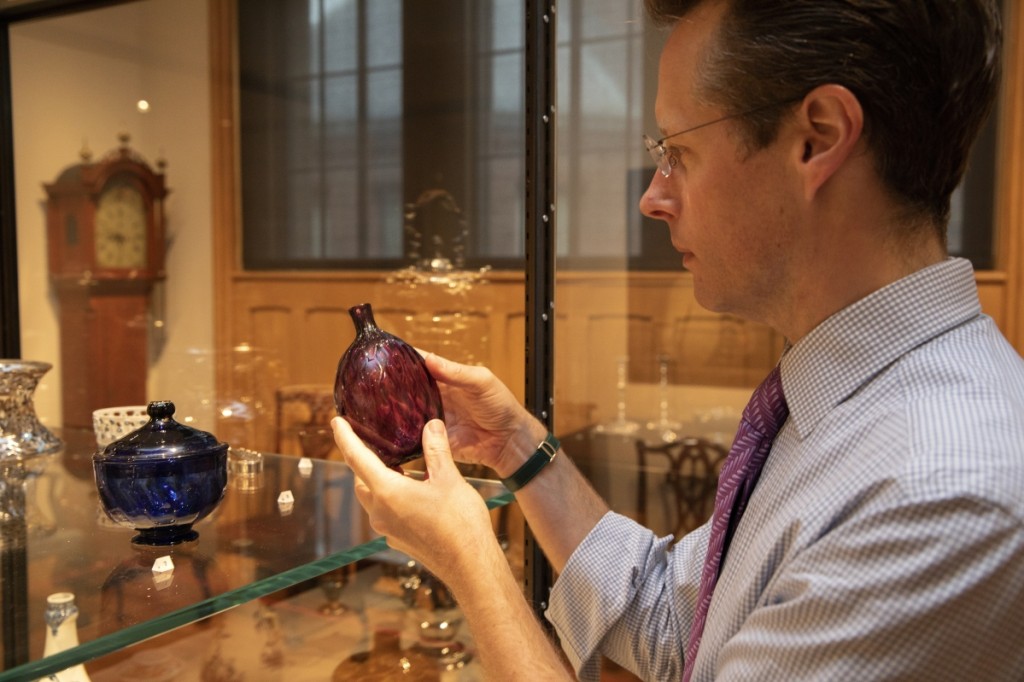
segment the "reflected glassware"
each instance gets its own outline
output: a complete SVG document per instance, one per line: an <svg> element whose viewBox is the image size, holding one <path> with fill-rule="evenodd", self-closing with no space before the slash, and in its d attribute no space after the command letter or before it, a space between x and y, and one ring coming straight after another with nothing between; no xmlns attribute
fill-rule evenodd
<svg viewBox="0 0 1024 682"><path fill-rule="evenodd" d="M353 306L349 311L356 327L356 337L339 362L335 380L334 397L337 410L352 426L357 435L389 466L396 466L421 456L421 439L423 426L433 418L444 419L441 397L436 383L419 354L409 344L376 326L370 303Z"/></svg>
<svg viewBox="0 0 1024 682"><path fill-rule="evenodd" d="M669 383L668 379L669 369L669 358L665 356L659 356L659 418L657 422L647 422L648 435L647 440L653 443L673 441L681 437L682 423L676 420L671 419L669 415Z"/></svg>
<svg viewBox="0 0 1024 682"><path fill-rule="evenodd" d="M327 572L318 578L318 584L327 601L318 608L319 613L326 616L339 616L348 613L350 609L342 601L343 591L348 582L349 566L344 566Z"/></svg>
<svg viewBox="0 0 1024 682"><path fill-rule="evenodd" d="M0 458L24 458L56 452L62 448L63 443L38 420L33 403L33 395L40 379L53 367L50 363L15 359L1 359L0 364Z"/></svg>
<svg viewBox="0 0 1024 682"><path fill-rule="evenodd" d="M635 433L641 428L639 423L626 417L626 396L628 365L629 361L628 357L620 357L617 361L616 402L616 417L614 421L599 424L595 428L595 432L619 435L627 435Z"/></svg>
<svg viewBox="0 0 1024 682"><path fill-rule="evenodd" d="M219 442L212 434L180 424L173 419L175 405L167 400L148 404L149 423L96 453L93 458L94 473L101 503L106 514L116 523L140 531L131 541L137 544L168 545L195 540L199 534L192 529L193 524L210 514L223 498L227 483L227 443Z"/></svg>
<svg viewBox="0 0 1024 682"><path fill-rule="evenodd" d="M336 448L332 430L326 427L312 427L298 431L298 437L301 451L303 456L313 459L330 459L332 451Z"/></svg>
<svg viewBox="0 0 1024 682"><path fill-rule="evenodd" d="M374 631L371 650L354 654L338 665L333 672L331 680L335 682L354 680L369 682L397 679L428 682L439 681L441 677L439 670L433 661L422 653L408 649L402 649L400 645L400 632L393 630L379 629Z"/></svg>
<svg viewBox="0 0 1024 682"><path fill-rule="evenodd" d="M228 465L229 483L237 490L242 493L251 494L261 489L264 483L264 462L262 453L247 448L229 447L228 452Z"/></svg>
<svg viewBox="0 0 1024 682"><path fill-rule="evenodd" d="M441 670L452 671L463 668L472 658L472 654L458 638L464 617L449 589L436 577L412 559L399 571L400 585L403 591L403 601L411 611L417 632L417 642L409 649L429 657Z"/></svg>

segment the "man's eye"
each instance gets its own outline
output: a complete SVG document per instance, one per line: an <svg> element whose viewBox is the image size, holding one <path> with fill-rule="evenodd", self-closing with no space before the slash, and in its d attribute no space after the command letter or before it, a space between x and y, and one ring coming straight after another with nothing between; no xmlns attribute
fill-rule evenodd
<svg viewBox="0 0 1024 682"><path fill-rule="evenodd" d="M678 149L674 148L666 148L666 157L670 166L670 167L674 168L678 166L680 162L680 155Z"/></svg>

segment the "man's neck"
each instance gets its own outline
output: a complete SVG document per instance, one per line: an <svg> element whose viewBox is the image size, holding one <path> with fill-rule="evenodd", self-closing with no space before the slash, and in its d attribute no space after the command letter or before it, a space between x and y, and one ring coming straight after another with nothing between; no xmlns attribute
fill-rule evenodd
<svg viewBox="0 0 1024 682"><path fill-rule="evenodd" d="M824 231L823 237L816 247L803 254L805 262L796 271L801 279L792 288L793 298L778 310L785 311L786 317L773 326L792 342L796 342L828 317L868 295L921 269L942 261L948 256L933 227L919 226L909 232L907 228L879 222L870 230L862 223L843 226Z"/></svg>

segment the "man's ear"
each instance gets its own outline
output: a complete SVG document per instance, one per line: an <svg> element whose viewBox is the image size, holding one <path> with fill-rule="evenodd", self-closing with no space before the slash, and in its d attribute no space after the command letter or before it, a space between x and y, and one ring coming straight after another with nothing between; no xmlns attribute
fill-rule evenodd
<svg viewBox="0 0 1024 682"><path fill-rule="evenodd" d="M799 157L799 169L804 182L805 198L812 200L822 186L827 183L853 154L862 138L863 126L863 110L856 96L844 86L828 84L817 87L805 96L798 112L798 131L800 147L794 151Z"/></svg>

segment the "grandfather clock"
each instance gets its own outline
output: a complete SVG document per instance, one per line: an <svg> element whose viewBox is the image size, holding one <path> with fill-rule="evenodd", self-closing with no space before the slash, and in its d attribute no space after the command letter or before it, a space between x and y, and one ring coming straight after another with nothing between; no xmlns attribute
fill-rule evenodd
<svg viewBox="0 0 1024 682"><path fill-rule="evenodd" d="M161 162L157 173L128 146L128 135L120 135L120 146L95 163L85 149L80 163L67 167L52 184L46 184L49 275L59 302L63 420L66 427L92 427L92 410L104 407L145 404L148 363L148 312L154 284L165 277L164 263L165 249L164 202L167 192Z"/></svg>

